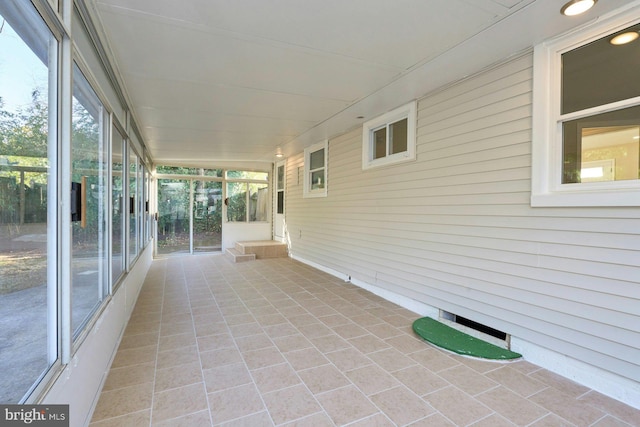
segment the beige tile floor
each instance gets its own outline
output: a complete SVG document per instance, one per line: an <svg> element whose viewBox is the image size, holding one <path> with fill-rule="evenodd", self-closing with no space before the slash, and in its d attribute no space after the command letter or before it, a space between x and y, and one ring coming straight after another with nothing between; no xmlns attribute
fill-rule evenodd
<svg viewBox="0 0 640 427"><path fill-rule="evenodd" d="M525 361L504 364L485 362L460 357L435 349L414 336L410 325L417 315L365 291L290 259L273 259L234 264L221 254L160 259L153 262L97 404L91 426L295 426L492 426L640 426L640 412Z"/></svg>

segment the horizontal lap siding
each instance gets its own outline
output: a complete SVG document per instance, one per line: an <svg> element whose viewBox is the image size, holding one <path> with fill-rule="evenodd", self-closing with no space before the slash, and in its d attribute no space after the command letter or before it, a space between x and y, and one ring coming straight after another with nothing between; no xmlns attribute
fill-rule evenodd
<svg viewBox="0 0 640 427"><path fill-rule="evenodd" d="M361 128L329 140L328 198L310 199L302 198L303 154L288 159L287 218L293 254L380 287L487 324L515 336L638 381L640 377L640 213L638 208L530 208L531 180L532 55L526 55L419 100L417 128L417 161L363 172L361 166Z"/></svg>

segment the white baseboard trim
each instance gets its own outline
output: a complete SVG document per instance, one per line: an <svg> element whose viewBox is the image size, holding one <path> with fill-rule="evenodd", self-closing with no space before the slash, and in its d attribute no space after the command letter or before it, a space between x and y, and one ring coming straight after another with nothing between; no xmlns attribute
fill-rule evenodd
<svg viewBox="0 0 640 427"><path fill-rule="evenodd" d="M367 283L356 279L351 279L348 275L306 259L291 254L291 258L338 278L351 283L370 292L417 314L423 317L431 317L435 319L439 319L439 309L412 299Z"/></svg>
<svg viewBox="0 0 640 427"><path fill-rule="evenodd" d="M539 346L511 335L511 350L520 353L529 362L574 381L602 394L624 403L640 410L640 383L631 380L605 370ZM385 299L420 315L439 319L439 309L368 283L351 279L348 275L306 259L291 254L292 258L298 261L367 290Z"/></svg>
<svg viewBox="0 0 640 427"><path fill-rule="evenodd" d="M592 389L598 392L640 410L640 383L631 380L605 370L529 342L516 337L511 337L511 346L512 350L522 354L527 361Z"/></svg>

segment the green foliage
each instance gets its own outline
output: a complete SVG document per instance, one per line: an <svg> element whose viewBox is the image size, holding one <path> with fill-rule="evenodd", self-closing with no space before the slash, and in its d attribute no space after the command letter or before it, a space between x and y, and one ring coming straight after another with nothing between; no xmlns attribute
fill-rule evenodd
<svg viewBox="0 0 640 427"><path fill-rule="evenodd" d="M0 155L5 155L31 157L47 158L48 118L48 110L46 101L41 95L39 90L32 91L32 101L30 105L25 108L20 108L15 112L9 112L4 109L4 102L0 101Z"/></svg>
<svg viewBox="0 0 640 427"><path fill-rule="evenodd" d="M233 222L246 222L246 191L229 196L228 199L227 213L228 221Z"/></svg>
<svg viewBox="0 0 640 427"><path fill-rule="evenodd" d="M20 108L14 112L7 111L1 97L0 100L0 222L17 224L23 221L29 223L46 222L48 163L47 143L48 133L48 115L47 104L38 90L33 90L31 104L25 108ZM24 206L19 205L24 201Z"/></svg>

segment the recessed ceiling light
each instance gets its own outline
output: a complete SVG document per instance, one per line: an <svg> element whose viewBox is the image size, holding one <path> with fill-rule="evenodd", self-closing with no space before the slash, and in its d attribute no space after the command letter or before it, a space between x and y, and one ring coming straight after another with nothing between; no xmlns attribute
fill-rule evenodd
<svg viewBox="0 0 640 427"><path fill-rule="evenodd" d="M610 40L610 43L614 45L623 45L631 42L637 39L640 35L639 33L634 31L629 31L631 32L626 32L618 35L614 37Z"/></svg>
<svg viewBox="0 0 640 427"><path fill-rule="evenodd" d="M585 12L595 5L598 0L571 0L564 5L561 9L561 13L566 16L573 16L581 14Z"/></svg>

